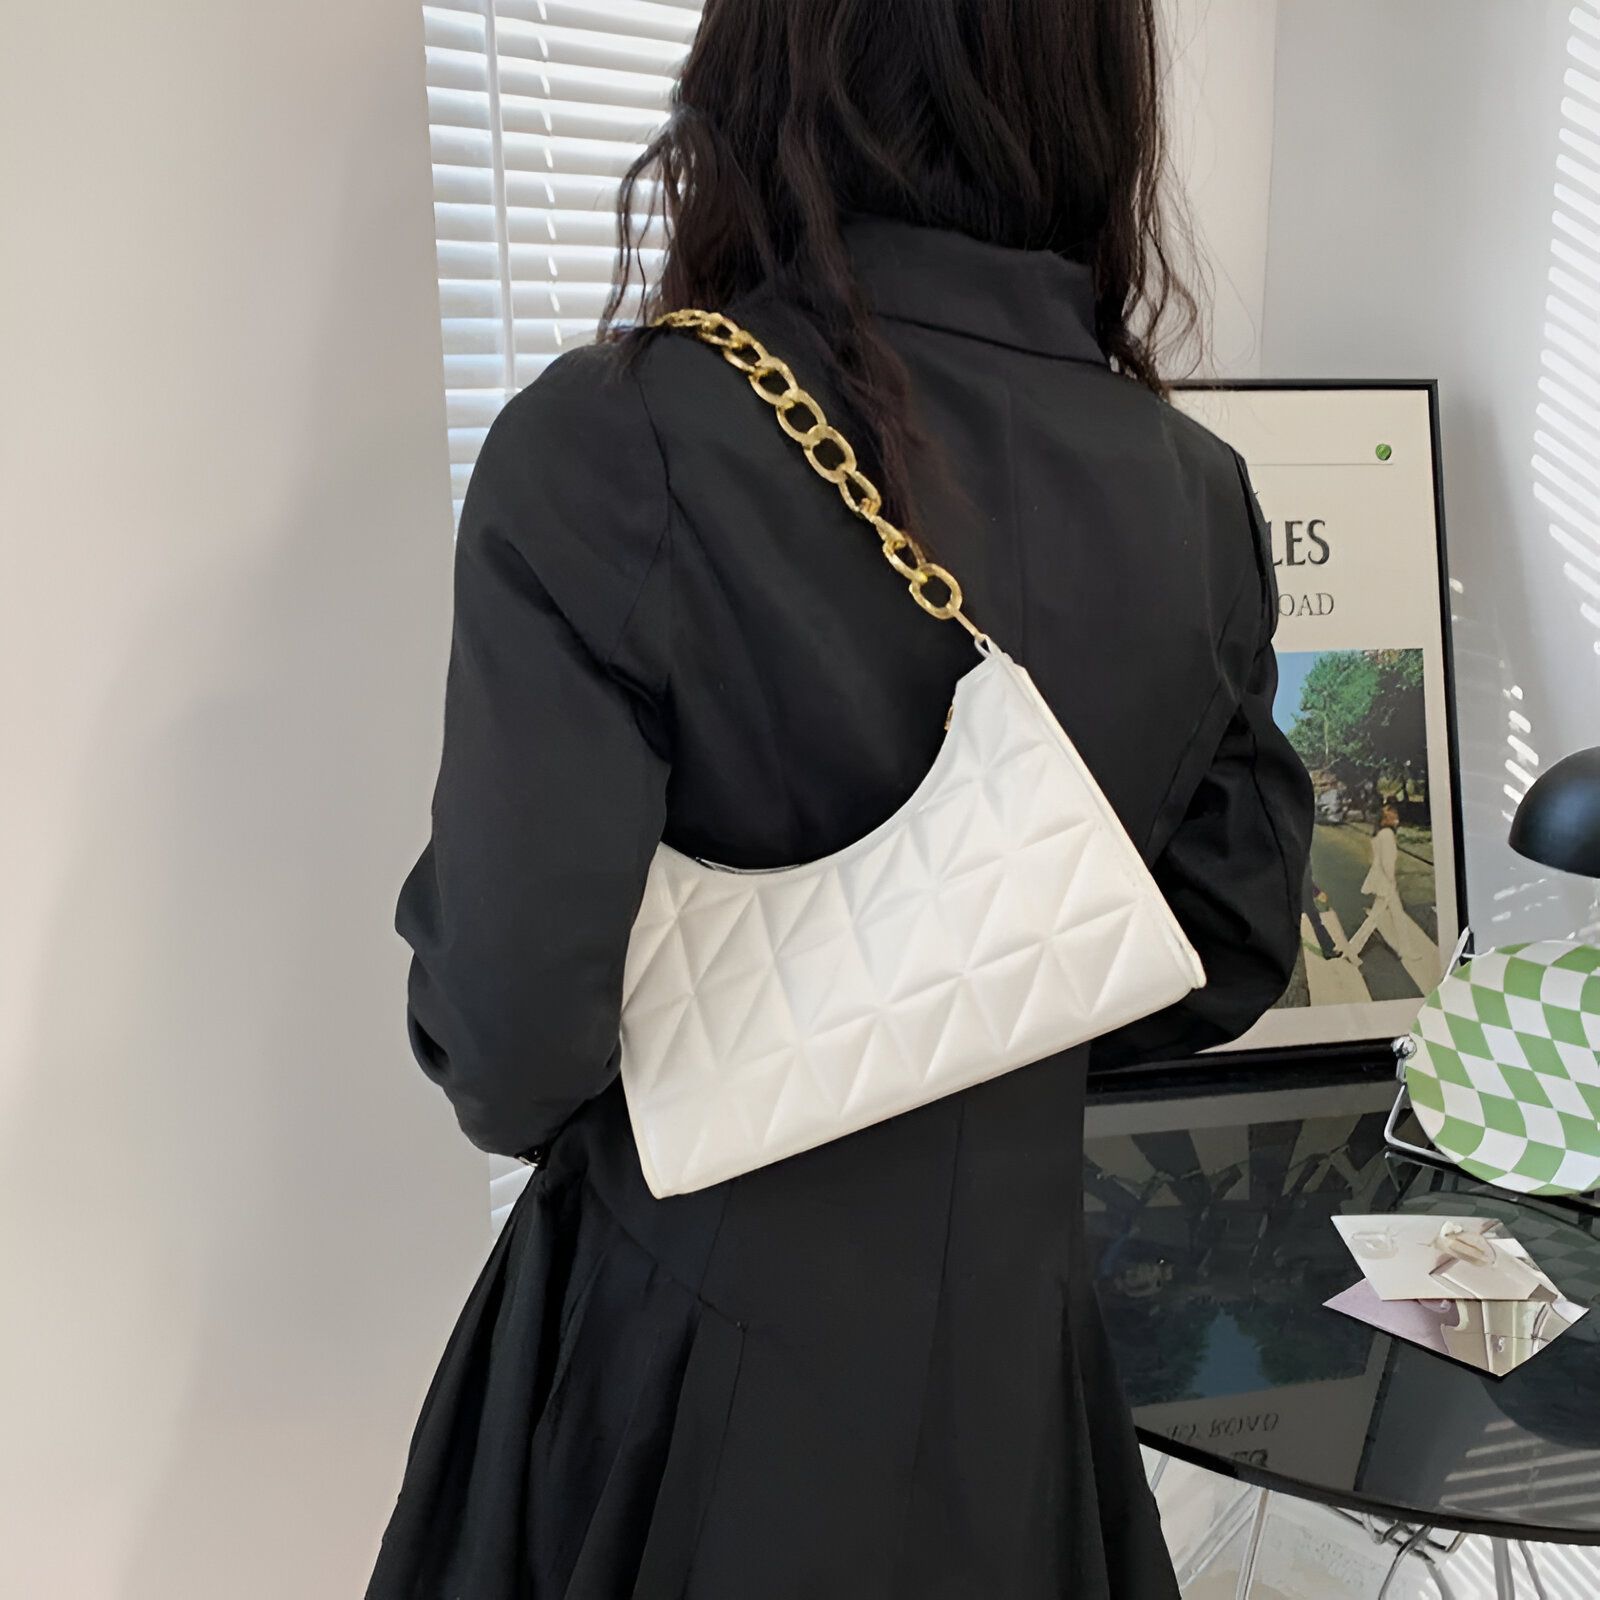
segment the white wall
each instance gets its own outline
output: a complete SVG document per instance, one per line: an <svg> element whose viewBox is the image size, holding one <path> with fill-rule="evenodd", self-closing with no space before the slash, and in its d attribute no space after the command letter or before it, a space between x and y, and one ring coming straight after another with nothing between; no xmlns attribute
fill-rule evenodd
<svg viewBox="0 0 1600 1600"><path fill-rule="evenodd" d="M1517 768L1537 774L1529 750L1547 766L1566 751L1600 742L1600 629L1582 609L1600 599L1600 538L1577 532L1577 553L1551 536L1552 512L1535 497L1534 441L1544 360L1562 96L1582 93L1563 86L1572 6L1567 0L1339 0L1281 0L1278 29L1277 110L1264 325L1264 371L1270 375L1439 377L1450 557L1455 579L1470 907L1474 922L1497 940L1564 933L1588 915L1591 887L1521 862L1503 844ZM1575 340L1591 389L1600 359L1593 328ZM1600 6L1585 0L1575 9L1596 28L1590 43L1600 49ZM1600 457L1600 432L1588 445Z"/></svg>
<svg viewBox="0 0 1600 1600"><path fill-rule="evenodd" d="M451 541L418 6L383 0L79 0L6 7L0 109L3 160L0 662L4 788L0 886L0 1594L24 1600L346 1600L361 1592L417 1403L485 1239L483 1167L411 1063L402 1032L403 949L388 927L396 886L421 841L438 733Z"/></svg>
<svg viewBox="0 0 1600 1600"><path fill-rule="evenodd" d="M1185 269L1205 294L1208 324L1200 368L1210 375L1232 377L1259 376L1274 122L1274 79L1278 0L1162 0L1161 13L1170 61L1167 106L1174 169L1191 212L1201 269L1187 262Z"/></svg>

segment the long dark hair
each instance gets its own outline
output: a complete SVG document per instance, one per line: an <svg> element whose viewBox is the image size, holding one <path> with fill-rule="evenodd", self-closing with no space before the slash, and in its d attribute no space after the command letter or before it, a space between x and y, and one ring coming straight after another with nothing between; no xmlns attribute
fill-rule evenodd
<svg viewBox="0 0 1600 1600"><path fill-rule="evenodd" d="M1196 327L1196 304L1174 269L1163 202L1166 168L1159 44L1152 0L709 0L673 97L671 117L626 174L619 209L622 249L617 277L601 323L603 337L625 335L624 307L646 320L659 311L693 305L721 309L764 282L775 285L813 320L831 353L836 379L865 426L890 505L906 516L906 465L917 435L907 410L905 370L870 322L841 234L842 216L861 212L956 231L1000 245L1053 251L1092 268L1097 339L1119 372L1162 393L1161 352ZM655 286L647 289L639 252L651 226L664 230L667 253Z"/></svg>

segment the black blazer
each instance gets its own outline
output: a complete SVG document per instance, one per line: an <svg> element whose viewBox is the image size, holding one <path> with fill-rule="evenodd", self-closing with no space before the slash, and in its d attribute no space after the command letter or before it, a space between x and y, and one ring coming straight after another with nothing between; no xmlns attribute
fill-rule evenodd
<svg viewBox="0 0 1600 1600"><path fill-rule="evenodd" d="M574 350L508 405L486 439L464 509L458 549L455 629L432 839L402 891L397 926L414 948L409 1017L416 1054L476 1143L498 1152L554 1149L506 1239L445 1366L475 1408L490 1341L539 1376L493 1414L536 1442L511 1447L525 1476L497 1512L455 1501L464 1430L425 1422L376 1595L434 1593L408 1584L425 1566L484 1584L511 1582L440 1532L470 1517L513 1523L533 1594L1049 1596L1169 1594L1170 1582L1078 1259L1078 1133L1087 1050L1059 1057L706 1193L657 1203L643 1189L614 1078L620 981L629 930L656 842L733 865L788 865L834 850L866 832L905 800L934 757L955 679L975 662L967 635L918 611L856 522L719 355L683 334L656 334L631 363L606 348ZM848 237L869 301L906 365L929 458L918 472L919 531L965 586L968 612L1030 670L1146 857L1207 966L1209 985L1177 1007L1095 1045L1106 1062L1185 1053L1238 1035L1283 991L1295 956L1310 820L1310 783L1273 721L1275 592L1267 534L1238 456L1203 428L1109 368L1094 340L1088 270L1055 257L865 218ZM786 358L849 434L849 409L825 381L816 338L779 296L765 293L729 309ZM554 1319L504 1327L507 1274L534 1274ZM629 1432L643 1392L659 1417L653 1450ZM580 1366L590 1387L550 1418ZM627 1509L609 1524L604 1503L621 1482Z"/></svg>

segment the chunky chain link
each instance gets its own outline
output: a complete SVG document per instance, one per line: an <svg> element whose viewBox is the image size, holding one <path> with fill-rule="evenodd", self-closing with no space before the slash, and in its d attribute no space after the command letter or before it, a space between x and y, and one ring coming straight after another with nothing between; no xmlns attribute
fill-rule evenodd
<svg viewBox="0 0 1600 1600"><path fill-rule="evenodd" d="M768 351L758 338L721 313L697 309L681 309L658 316L651 325L685 330L720 350L725 360L744 374L757 395L773 408L780 429L799 445L813 470L836 487L847 508L876 531L884 558L907 583L912 598L926 613L941 620L955 620L979 642L986 638L964 613L962 587L950 571L928 558L916 541L882 515L883 499L878 487L861 471L851 444L829 423L818 402L801 387L789 366ZM939 585L945 596L940 600L927 592L930 582Z"/></svg>

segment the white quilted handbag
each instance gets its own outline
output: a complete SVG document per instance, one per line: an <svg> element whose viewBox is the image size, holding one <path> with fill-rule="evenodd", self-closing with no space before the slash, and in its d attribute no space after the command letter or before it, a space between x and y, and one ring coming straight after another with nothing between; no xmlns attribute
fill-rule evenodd
<svg viewBox="0 0 1600 1600"><path fill-rule="evenodd" d="M806 1150L1071 1047L1173 1004L1206 981L1201 963L1096 782L1026 673L965 618L958 583L880 514L881 496L790 370L750 334L716 312L678 311L659 319L723 349L854 513L871 523L923 609L966 626L983 659L957 683L947 738L913 797L872 833L830 857L766 871L731 870L658 847L627 952L621 1019L621 1075L645 1179L656 1197L691 1192ZM947 593L940 603L926 592L934 581Z"/></svg>

